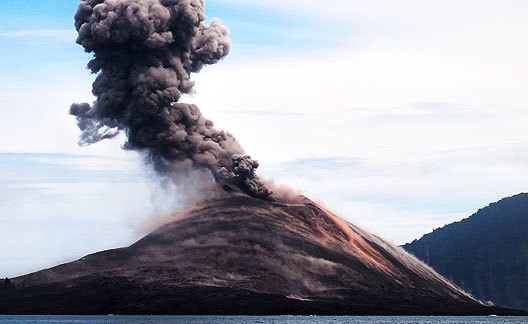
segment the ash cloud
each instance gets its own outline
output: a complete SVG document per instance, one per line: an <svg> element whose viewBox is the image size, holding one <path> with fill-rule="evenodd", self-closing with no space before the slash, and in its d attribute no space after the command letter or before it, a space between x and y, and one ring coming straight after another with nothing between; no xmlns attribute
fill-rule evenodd
<svg viewBox="0 0 528 324"><path fill-rule="evenodd" d="M230 49L228 30L218 19L205 25L204 0L82 0L75 15L75 26L78 32L77 42L89 53L93 53L93 58L87 66L97 77L93 84L93 93L97 100L91 105L87 103L76 103L71 106L70 113L75 116L81 132L79 144L88 145L124 133L128 136L124 148L143 152L158 174L164 175L188 167L209 170L219 184L233 186L254 197L271 200L272 192L255 173L259 163L244 153L241 146L230 133L215 129L212 122L203 117L197 105L178 102L182 94L191 93L194 85L190 75L200 71L204 65L214 64L227 55Z"/></svg>

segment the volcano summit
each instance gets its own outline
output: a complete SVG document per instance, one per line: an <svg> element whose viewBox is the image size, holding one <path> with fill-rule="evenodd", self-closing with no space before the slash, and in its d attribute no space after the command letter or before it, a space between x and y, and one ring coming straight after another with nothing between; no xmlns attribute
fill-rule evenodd
<svg viewBox="0 0 528 324"><path fill-rule="evenodd" d="M70 263L12 279L10 285L0 290L0 313L77 314L373 314L505 314L510 312L494 306L488 306L476 300L401 249L339 218L307 199L297 204L287 204L266 201L238 194L230 195L203 203L180 214L172 221L161 227L129 247L92 254Z"/></svg>

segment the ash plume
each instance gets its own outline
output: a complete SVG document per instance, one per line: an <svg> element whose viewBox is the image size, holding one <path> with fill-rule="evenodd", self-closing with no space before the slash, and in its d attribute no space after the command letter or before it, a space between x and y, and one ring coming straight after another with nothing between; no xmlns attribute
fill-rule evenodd
<svg viewBox="0 0 528 324"><path fill-rule="evenodd" d="M271 191L255 173L259 163L246 154L241 146L230 133L215 129L211 121L203 117L197 105L178 102L182 94L192 92L194 84L190 77L192 73L199 72L204 65L213 64L229 54L230 44L227 28L218 20L213 20L209 25L205 25L204 0L82 0L75 15L75 26L79 35L76 41L89 53L93 53L93 58L88 64L88 68L97 76L92 91L96 98L94 104L76 103L71 106L70 113L75 116L81 132L79 144L87 145L125 133L127 138L124 148L138 151L146 154L148 160L159 174L167 175L174 170L183 170L182 166L209 170L219 184L233 186L254 197L271 200Z"/></svg>

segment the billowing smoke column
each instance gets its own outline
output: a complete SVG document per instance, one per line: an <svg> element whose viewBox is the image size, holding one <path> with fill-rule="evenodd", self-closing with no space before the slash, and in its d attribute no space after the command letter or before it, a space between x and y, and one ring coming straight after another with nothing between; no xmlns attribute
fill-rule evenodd
<svg viewBox="0 0 528 324"><path fill-rule="evenodd" d="M88 66L91 71L98 74L93 86L93 93L97 99L91 106L87 103L73 104L69 112L76 117L78 126L81 130L80 145L86 145L116 136L121 130L127 134L127 141L124 147L146 153L149 161L160 174L167 174L183 166L209 169L219 184L233 185L252 196L269 200L271 192L257 176L255 172L258 162L250 158L231 134L214 129L212 122L204 118L196 105L177 102L183 93L190 93L194 85L189 74L200 71L205 64L214 64L228 54L230 47L227 28L218 20L213 20L210 25L205 25L204 0L81 0L75 18L75 26L79 35L77 41L86 51L94 55Z"/></svg>

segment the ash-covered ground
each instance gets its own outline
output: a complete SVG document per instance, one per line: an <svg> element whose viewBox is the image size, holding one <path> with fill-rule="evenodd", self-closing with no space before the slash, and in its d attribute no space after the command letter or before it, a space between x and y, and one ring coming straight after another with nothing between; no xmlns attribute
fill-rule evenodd
<svg viewBox="0 0 528 324"><path fill-rule="evenodd" d="M60 266L12 279L10 285L0 290L0 313L79 314L368 314L505 314L513 312L484 304L471 297L401 249L341 219L307 199L291 204L266 201L235 193L231 193L202 203L179 214L171 221L129 247L96 253Z"/></svg>

